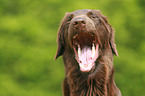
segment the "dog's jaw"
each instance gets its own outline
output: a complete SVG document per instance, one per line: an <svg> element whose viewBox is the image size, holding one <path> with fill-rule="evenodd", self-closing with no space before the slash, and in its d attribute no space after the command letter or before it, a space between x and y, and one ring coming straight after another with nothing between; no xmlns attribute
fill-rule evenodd
<svg viewBox="0 0 145 96"><path fill-rule="evenodd" d="M84 32L77 34L73 37L73 47L75 55L75 57L79 65L81 71L84 72L88 72L92 70L95 65L95 61L96 61L99 55L99 50L98 52L99 48L98 39L97 40L96 36L90 33L82 33Z"/></svg>

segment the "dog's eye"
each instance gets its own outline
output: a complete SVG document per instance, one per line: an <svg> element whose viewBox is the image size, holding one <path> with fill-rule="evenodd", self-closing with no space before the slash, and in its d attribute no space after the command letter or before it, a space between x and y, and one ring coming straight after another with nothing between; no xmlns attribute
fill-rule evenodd
<svg viewBox="0 0 145 96"><path fill-rule="evenodd" d="M89 16L91 17L90 18L96 19L94 18L99 18L97 15L93 14Z"/></svg>
<svg viewBox="0 0 145 96"><path fill-rule="evenodd" d="M87 14L88 16L89 17L92 19L99 18L99 17L91 12L90 12Z"/></svg>
<svg viewBox="0 0 145 96"><path fill-rule="evenodd" d="M72 19L74 15L72 13L70 16L69 15L66 23L69 24L70 24L70 22Z"/></svg>
<svg viewBox="0 0 145 96"><path fill-rule="evenodd" d="M68 21L71 21L74 15L72 14L68 17Z"/></svg>
<svg viewBox="0 0 145 96"><path fill-rule="evenodd" d="M100 18L98 16L92 15L91 18Z"/></svg>

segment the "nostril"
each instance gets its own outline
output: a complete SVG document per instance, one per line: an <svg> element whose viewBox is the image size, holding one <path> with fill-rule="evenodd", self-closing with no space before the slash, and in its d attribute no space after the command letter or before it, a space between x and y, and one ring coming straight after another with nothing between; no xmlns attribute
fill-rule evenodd
<svg viewBox="0 0 145 96"><path fill-rule="evenodd" d="M83 20L82 19L81 23L85 24L87 23Z"/></svg>
<svg viewBox="0 0 145 96"><path fill-rule="evenodd" d="M74 23L73 21L73 25L77 25L78 23L76 20Z"/></svg>
<svg viewBox="0 0 145 96"><path fill-rule="evenodd" d="M86 24L86 21L82 18L77 18L73 23L73 25L79 25Z"/></svg>

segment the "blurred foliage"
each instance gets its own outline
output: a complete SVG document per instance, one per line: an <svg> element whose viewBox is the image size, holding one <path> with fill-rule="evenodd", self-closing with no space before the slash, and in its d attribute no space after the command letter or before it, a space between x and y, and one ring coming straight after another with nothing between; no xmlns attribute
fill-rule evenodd
<svg viewBox="0 0 145 96"><path fill-rule="evenodd" d="M144 13L145 5L145 0L40 0L0 0L0 96L62 96L61 88L61 84L63 80L64 76L64 68L61 57L55 61L53 59L55 55L57 45L56 42L56 37L59 24L65 13L80 9L98 9L102 11L102 13L108 17L109 21L116 31L115 33L116 37L115 38L119 55L118 57L114 57L114 65L116 70L115 77L116 84L117 84L121 91L123 96L144 96L145 82L145 18L145 11Z"/></svg>

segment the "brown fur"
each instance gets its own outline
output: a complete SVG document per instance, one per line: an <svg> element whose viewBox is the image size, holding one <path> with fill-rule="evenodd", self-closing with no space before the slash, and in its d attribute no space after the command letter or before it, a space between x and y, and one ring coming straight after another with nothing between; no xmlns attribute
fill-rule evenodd
<svg viewBox="0 0 145 96"><path fill-rule="evenodd" d="M58 37L57 43L58 41L58 47L55 59L62 55L63 55L63 59L65 68L65 78L63 84L63 96L121 96L121 94L114 81L113 76L114 72L113 63L113 54L118 55L114 41L114 33L112 28L108 22L106 17L101 14L100 11L96 10L84 9L85 10L80 10L69 13L68 12L62 21L58 32ZM85 30L93 31L98 36L100 43L99 52L99 56L96 61L95 64L95 68L89 72L81 72L79 68L79 66L75 58L74 50L72 49L71 38L76 33L71 29L73 29L71 25L73 18L78 17L76 16L81 16L84 15L89 18L86 20L92 20L95 26L95 30L94 28L93 30L90 24L88 24ZM96 16L94 20L93 16Z"/></svg>

